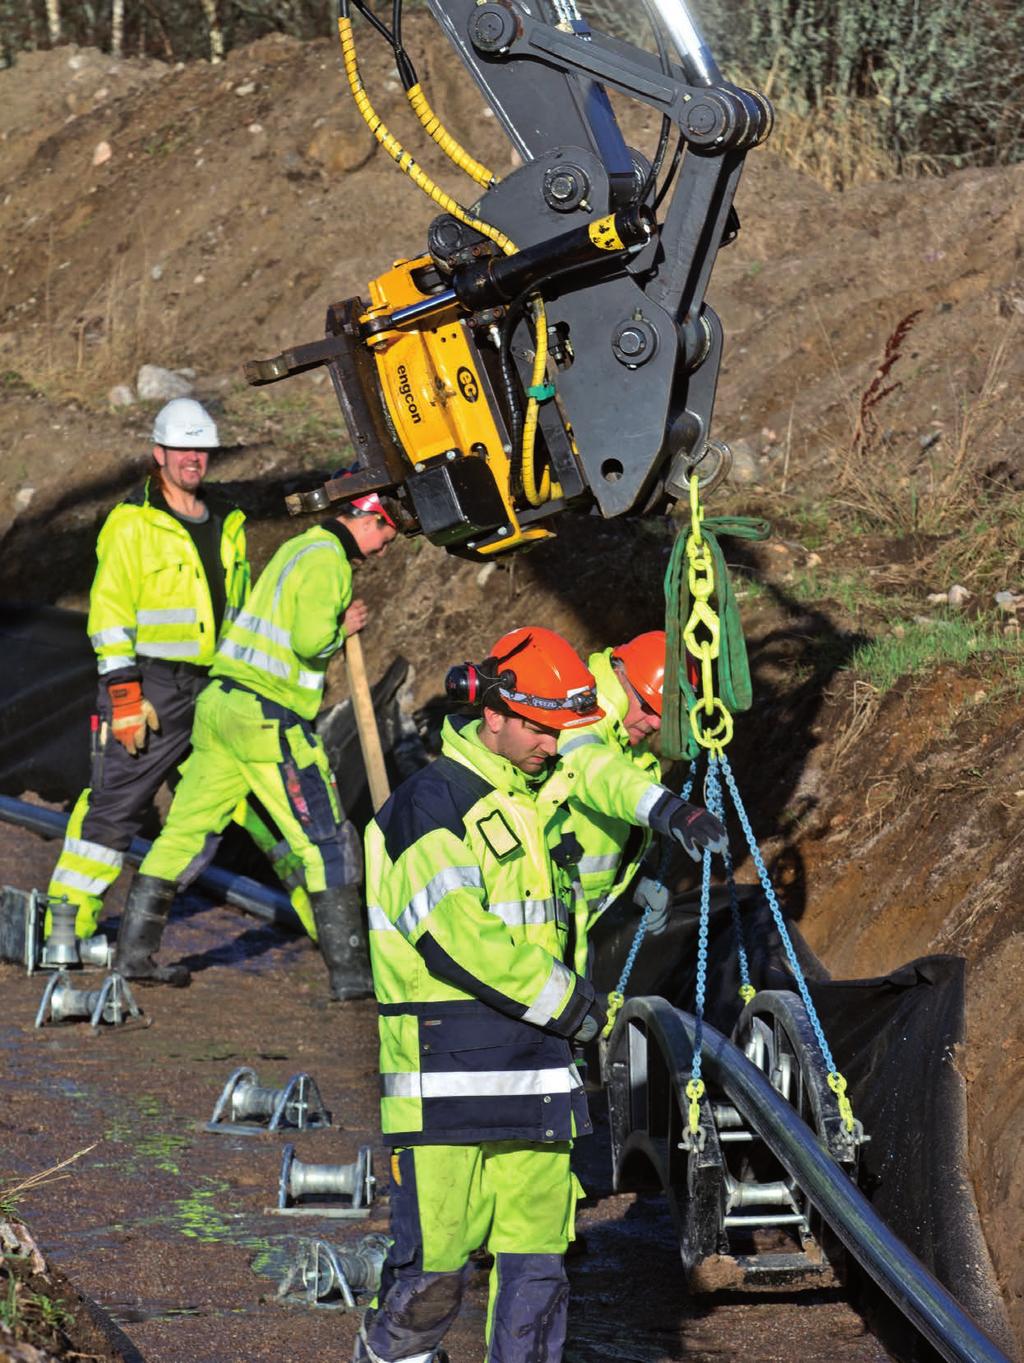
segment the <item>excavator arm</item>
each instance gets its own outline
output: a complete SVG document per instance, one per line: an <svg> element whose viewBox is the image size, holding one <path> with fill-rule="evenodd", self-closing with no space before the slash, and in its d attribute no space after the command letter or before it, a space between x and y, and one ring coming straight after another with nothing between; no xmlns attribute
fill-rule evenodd
<svg viewBox="0 0 1024 1363"><path fill-rule="evenodd" d="M484 559L549 537L555 517L568 507L611 516L653 509L685 493L691 472L712 466L710 426L722 348L722 326L704 298L717 253L739 230L733 200L746 152L769 135L773 113L765 97L724 80L682 0L644 0L658 45L657 55L593 31L570 0L427 0L435 17L523 161L500 181L449 136L427 103L401 39L401 0L395 0L391 29L360 0L352 2L392 47L411 105L425 128L476 185L468 208L436 185L382 124L360 80L347 0L338 24L349 86L372 133L404 172L441 207L420 253L370 282L368 300L348 298L328 307L325 338L245 366L249 382L262 385L323 364L330 373L358 462L357 473L287 499L292 512L318 510L373 489L393 499L403 527L461 554ZM660 112L662 129L654 164L626 144L609 99L610 88ZM674 133L676 150L667 169L663 158Z"/></svg>

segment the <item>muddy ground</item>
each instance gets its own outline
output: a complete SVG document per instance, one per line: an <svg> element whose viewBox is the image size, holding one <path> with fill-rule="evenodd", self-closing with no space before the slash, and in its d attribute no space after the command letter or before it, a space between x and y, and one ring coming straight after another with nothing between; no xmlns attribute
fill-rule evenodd
<svg viewBox="0 0 1024 1363"><path fill-rule="evenodd" d="M858 645L912 631L922 618L956 629L956 614L927 599L959 581L971 594L964 614L988 640L1015 622L1015 612L994 619L993 592L1024 588L1024 367L1021 167L827 193L764 150L750 156L737 201L744 229L717 266L710 294L728 334L716 429L746 452L748 476L709 508L768 515L776 533L762 548L731 547L755 672L756 709L739 722L732 759L788 911L835 976L872 976L937 949L968 958L968 1043L959 1061L969 1085L972 1178L1018 1343L1024 1351L1024 1030L1019 1003L1024 965L1024 725L1020 657L981 645L958 664L938 660L886 690L855 664ZM0 76L0 515L0 598L85 605L97 524L139 473L155 404L111 409L108 388L133 383L141 362L191 367L230 444L213 476L229 481L252 514L256 566L298 525L280 514L280 494L344 463L345 445L331 395L311 377L255 392L240 381L241 361L320 334L324 309L418 246L432 210L363 137L340 86L333 46L274 37L232 54L222 67L123 61L73 48L29 55ZM16 1174L70 1154L102 1128L108 1141L62 1198L39 1194L29 1209L41 1242L87 1291L114 1305L149 1358L263 1357L304 1347L349 1338L350 1320L294 1319L257 1280L237 1236L280 1237L278 1223L259 1219L279 1152L264 1140L215 1155L193 1131L231 1067L248 1061L277 1079L309 1062L343 1119L338 1158L373 1138L370 1014L327 1010L313 954L211 908L176 924L169 945L208 964L186 996L144 999L154 1027L127 1035L29 1034L36 987L0 966L3 1020L18 1068L4 1072L3 1141ZM359 579L375 615L365 645L375 675L399 652L415 665L417 703L435 697L448 662L479 655L508 624L536 619L590 648L658 624L671 524L564 524L557 542L513 563L480 568L413 541ZM789 1331L811 1314L792 1302L784 1328L756 1326L751 1303L681 1309L667 1220L657 1205L602 1197L582 1218L593 1252L577 1260L574 1335L589 1342L580 1357L656 1358L791 1348ZM509 163L501 135L424 21L408 26L420 73L453 130L501 170ZM405 120L382 48L363 39L364 80L426 165L441 170ZM25 887L45 884L56 849L5 830L3 880ZM887 380L898 385L864 420L864 396L897 323L913 314ZM235 1236L230 1250L181 1229L194 1201ZM868 1352L858 1321L839 1317L804 1352L832 1357L829 1331ZM459 1347L471 1359L482 1296L478 1285ZM631 114L626 123L637 145L649 146L657 130ZM590 1188L607 1192L607 1164L595 1155ZM331 674L331 698L346 692L340 664Z"/></svg>

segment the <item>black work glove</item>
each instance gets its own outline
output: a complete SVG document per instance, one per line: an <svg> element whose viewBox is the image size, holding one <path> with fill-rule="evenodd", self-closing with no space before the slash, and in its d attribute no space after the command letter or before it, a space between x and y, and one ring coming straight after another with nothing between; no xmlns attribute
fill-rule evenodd
<svg viewBox="0 0 1024 1363"><path fill-rule="evenodd" d="M588 1012L579 1028L574 1035L573 1041L579 1044L586 1044L594 1040L603 1030L607 1021L608 1009L608 1000L606 994L597 994Z"/></svg>
<svg viewBox="0 0 1024 1363"><path fill-rule="evenodd" d="M653 808L649 817L650 826L657 833L674 838L694 861L701 861L701 849L705 848L714 853L724 853L727 847L727 834L724 825L716 818L705 810L682 800L667 791Z"/></svg>

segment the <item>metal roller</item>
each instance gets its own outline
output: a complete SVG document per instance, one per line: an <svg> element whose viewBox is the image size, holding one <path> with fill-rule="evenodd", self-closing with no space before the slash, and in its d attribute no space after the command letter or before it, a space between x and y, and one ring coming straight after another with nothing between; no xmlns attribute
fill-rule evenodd
<svg viewBox="0 0 1024 1363"><path fill-rule="evenodd" d="M47 983L34 1024L36 1028L42 1027L46 1021L58 1022L73 1018L88 1017L95 1032L102 1021L119 1026L129 1017L140 1018L142 1014L126 981L116 973L110 974L99 989L87 990L72 988L68 973L61 968Z"/></svg>
<svg viewBox="0 0 1024 1363"><path fill-rule="evenodd" d="M253 1068L241 1067L233 1072L227 1081L216 1103L212 1116L205 1129L216 1133L253 1134L290 1128L301 1130L325 1128L331 1126L331 1113L326 1109L315 1081L309 1074L302 1072L292 1076L283 1088L278 1089L261 1086Z"/></svg>
<svg viewBox="0 0 1024 1363"><path fill-rule="evenodd" d="M289 1143L284 1149L278 1191L278 1202L274 1212L286 1215L313 1215L343 1218L361 1218L369 1215L374 1198L376 1180L372 1171L372 1152L369 1146L362 1146L354 1163L346 1165L305 1164L295 1158L295 1147ZM295 1204L301 1199L316 1196L347 1200L300 1207Z"/></svg>
<svg viewBox="0 0 1024 1363"><path fill-rule="evenodd" d="M108 969L112 966L113 946L102 933L87 939L76 938L74 930L76 907L62 898L55 899L38 890L26 891L4 885L0 891L0 960L9 960L23 965L30 976L37 970L85 967ZM47 909L52 914L52 931L44 943L43 930Z"/></svg>
<svg viewBox="0 0 1024 1363"><path fill-rule="evenodd" d="M373 1233L365 1236L353 1246L335 1246L323 1240L301 1240L294 1260L278 1290L278 1299L301 1303L321 1309L357 1310L356 1294L376 1293L380 1285L382 1268L390 1243L389 1236Z"/></svg>

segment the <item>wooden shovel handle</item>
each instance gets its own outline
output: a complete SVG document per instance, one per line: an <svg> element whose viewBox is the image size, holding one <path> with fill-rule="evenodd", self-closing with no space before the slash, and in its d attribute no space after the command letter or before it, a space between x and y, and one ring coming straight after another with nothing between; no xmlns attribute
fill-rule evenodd
<svg viewBox="0 0 1024 1363"><path fill-rule="evenodd" d="M390 788L366 670L360 637L357 633L348 636L344 645L350 688L364 764L368 779L373 808L376 813L390 796Z"/></svg>

